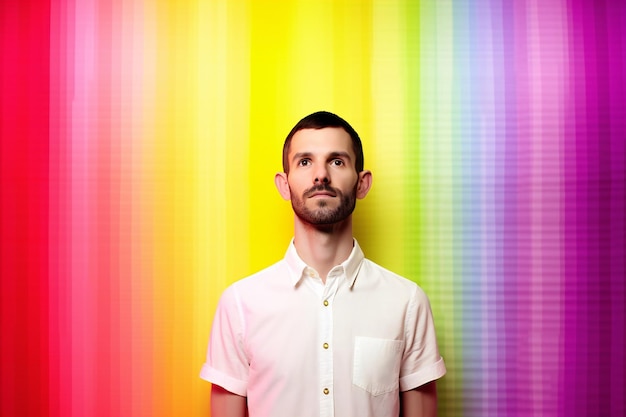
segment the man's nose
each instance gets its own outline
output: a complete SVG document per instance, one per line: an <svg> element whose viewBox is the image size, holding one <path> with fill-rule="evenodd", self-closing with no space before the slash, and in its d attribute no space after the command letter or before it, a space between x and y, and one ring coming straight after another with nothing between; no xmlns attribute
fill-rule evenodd
<svg viewBox="0 0 626 417"><path fill-rule="evenodd" d="M315 184L323 183L327 184L330 183L330 178L328 174L328 169L327 171L326 166L323 166L318 169L315 174L315 178L314 180Z"/></svg>

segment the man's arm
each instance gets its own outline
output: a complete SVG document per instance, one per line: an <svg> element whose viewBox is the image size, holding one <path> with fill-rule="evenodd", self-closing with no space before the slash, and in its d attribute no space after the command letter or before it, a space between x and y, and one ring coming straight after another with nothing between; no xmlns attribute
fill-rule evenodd
<svg viewBox="0 0 626 417"><path fill-rule="evenodd" d="M232 393L217 385L213 384L211 391L211 417L248 417L246 397L245 397Z"/></svg>
<svg viewBox="0 0 626 417"><path fill-rule="evenodd" d="M401 393L400 401L401 417L436 417L437 413L437 405L436 382L432 381L414 389L402 392Z"/></svg>

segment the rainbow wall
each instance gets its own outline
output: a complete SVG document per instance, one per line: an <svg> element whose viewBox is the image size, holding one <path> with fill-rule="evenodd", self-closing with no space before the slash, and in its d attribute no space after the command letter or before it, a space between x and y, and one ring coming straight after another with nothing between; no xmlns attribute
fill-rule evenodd
<svg viewBox="0 0 626 417"><path fill-rule="evenodd" d="M208 416L209 385L198 378L217 298L228 284L282 257L291 235L291 209L274 190L272 177L280 168L282 139L299 118L320 108L336 112L350 121L363 136L367 167L374 172L374 189L356 208L356 235L369 258L418 282L431 297L441 348L450 372L439 384L440 416L625 416L625 282L626 2L609 0L427 1L257 1L24 0L0 2L0 416Z"/></svg>

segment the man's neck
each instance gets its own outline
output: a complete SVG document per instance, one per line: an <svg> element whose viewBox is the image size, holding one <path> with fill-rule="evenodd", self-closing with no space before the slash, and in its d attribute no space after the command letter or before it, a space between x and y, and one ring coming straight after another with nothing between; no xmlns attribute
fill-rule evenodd
<svg viewBox="0 0 626 417"><path fill-rule="evenodd" d="M295 218L294 237L294 244L297 252L300 257L305 263L313 268L319 273L322 280L325 283L327 275L333 267L343 262L349 257L354 245L352 231L351 217L340 223L321 227L313 226L303 222L297 217Z"/></svg>

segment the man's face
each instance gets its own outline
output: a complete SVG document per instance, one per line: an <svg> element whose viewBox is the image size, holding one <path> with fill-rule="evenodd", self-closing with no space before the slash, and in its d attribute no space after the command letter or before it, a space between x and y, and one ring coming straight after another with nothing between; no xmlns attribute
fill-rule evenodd
<svg viewBox="0 0 626 417"><path fill-rule="evenodd" d="M288 155L289 167L289 173L287 179L292 206L295 214L304 222L315 225L326 225L341 222L350 216L355 207L359 175L355 169L355 156L351 138L347 132L341 128L324 128L322 129L304 129L296 132L292 139Z"/></svg>

